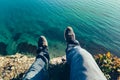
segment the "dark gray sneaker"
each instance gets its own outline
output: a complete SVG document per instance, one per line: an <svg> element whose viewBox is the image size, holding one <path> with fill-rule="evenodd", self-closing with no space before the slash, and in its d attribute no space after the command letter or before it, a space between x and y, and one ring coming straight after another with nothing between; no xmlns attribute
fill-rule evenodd
<svg viewBox="0 0 120 80"><path fill-rule="evenodd" d="M73 30L72 27L67 27L64 32L64 37L67 43L70 43L75 40L75 35Z"/></svg>
<svg viewBox="0 0 120 80"><path fill-rule="evenodd" d="M73 44L78 45L80 43L76 40L75 35L75 34L72 28L73 27L68 26L65 30L64 33L64 37L68 45L69 44Z"/></svg>
<svg viewBox="0 0 120 80"><path fill-rule="evenodd" d="M38 43L38 47L48 47L48 43L45 37L44 36L40 36L39 39Z"/></svg>
<svg viewBox="0 0 120 80"><path fill-rule="evenodd" d="M41 52L42 51L47 51L48 49L48 43L45 37L44 36L40 36L38 41L38 45L37 54Z"/></svg>
<svg viewBox="0 0 120 80"><path fill-rule="evenodd" d="M48 44L47 40L44 36L40 36L38 42L38 44L37 55L38 53L37 58L41 57L39 58L41 58L45 61L46 57L47 58L49 62L50 59L48 51ZM45 59L43 58L44 56L45 58Z"/></svg>

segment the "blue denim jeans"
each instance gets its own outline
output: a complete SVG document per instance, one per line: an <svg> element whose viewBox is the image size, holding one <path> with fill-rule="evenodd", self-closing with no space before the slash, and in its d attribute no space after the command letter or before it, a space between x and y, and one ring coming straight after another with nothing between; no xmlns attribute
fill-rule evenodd
<svg viewBox="0 0 120 80"><path fill-rule="evenodd" d="M45 56L44 58L44 54L49 54L45 52L41 52L37 55L36 59L29 69L25 75L24 74L23 80L49 80L48 77L48 73L47 69L48 65L48 60ZM39 56L39 54L40 54L40 55ZM41 54L42 54L42 55L41 56Z"/></svg>
<svg viewBox="0 0 120 80"><path fill-rule="evenodd" d="M107 80L106 78L98 66L91 54L84 49L80 47L80 45L73 46L69 45L68 46L66 50L66 55L67 61L70 66L70 80Z"/></svg>

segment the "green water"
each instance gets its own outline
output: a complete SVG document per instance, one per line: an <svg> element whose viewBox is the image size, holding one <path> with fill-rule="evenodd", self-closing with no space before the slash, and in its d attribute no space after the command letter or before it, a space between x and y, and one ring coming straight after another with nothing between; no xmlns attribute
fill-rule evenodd
<svg viewBox="0 0 120 80"><path fill-rule="evenodd" d="M48 39L50 52L51 56L57 56L64 55L65 45L65 43L63 35L64 29L68 26L72 26L76 34L77 38L80 42L82 47L88 50L92 54L101 53L109 51L119 56L120 56L119 52L120 50L120 13L119 15L120 9L120 0L11 0L0 0L0 53L3 54L13 54L17 52L26 52L35 53L37 44L37 41L40 35L45 35L47 39Z"/></svg>

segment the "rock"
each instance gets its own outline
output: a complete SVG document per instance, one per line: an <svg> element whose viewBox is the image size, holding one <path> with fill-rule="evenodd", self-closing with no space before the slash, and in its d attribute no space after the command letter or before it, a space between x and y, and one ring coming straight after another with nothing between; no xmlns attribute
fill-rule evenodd
<svg viewBox="0 0 120 80"><path fill-rule="evenodd" d="M50 63L55 65L58 64L65 63L66 61L66 56L62 56L64 57L59 57L51 59L50 62Z"/></svg>
<svg viewBox="0 0 120 80"><path fill-rule="evenodd" d="M30 58L24 55L16 53L18 54L15 55L3 57L0 57L0 63L1 61L0 67L0 71L1 75L0 73L0 79L8 80L18 77L21 73L25 73L25 72L31 65L35 59L36 58Z"/></svg>

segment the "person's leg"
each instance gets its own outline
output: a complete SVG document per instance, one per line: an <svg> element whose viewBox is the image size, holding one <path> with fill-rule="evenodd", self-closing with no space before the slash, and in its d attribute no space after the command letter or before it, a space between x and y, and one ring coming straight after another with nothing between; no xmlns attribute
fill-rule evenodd
<svg viewBox="0 0 120 80"><path fill-rule="evenodd" d="M80 45L78 41L76 40L74 32L72 28L71 27L67 27L69 28L66 28L65 33L64 32L65 39L67 43L66 53L67 63L69 64L70 68L70 80L107 80L102 72L95 61L91 54L84 49L80 47Z"/></svg>
<svg viewBox="0 0 120 80"><path fill-rule="evenodd" d="M23 78L23 80L48 80L48 78L47 73L48 75L47 70L49 62L50 57L49 59L48 48L48 46L46 38L44 36L40 36L38 43L38 46L36 59L27 72Z"/></svg>

